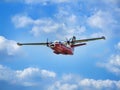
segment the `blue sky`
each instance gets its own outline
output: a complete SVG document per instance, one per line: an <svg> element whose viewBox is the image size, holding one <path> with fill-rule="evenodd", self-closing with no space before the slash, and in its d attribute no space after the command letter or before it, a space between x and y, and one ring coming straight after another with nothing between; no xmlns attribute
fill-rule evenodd
<svg viewBox="0 0 120 90"><path fill-rule="evenodd" d="M0 22L1 20L0 29L0 90L34 90L120 90L120 29L120 0L89 0L91 1L85 0L0 0ZM46 42L47 38L51 41L58 40L65 40L66 37L69 38L75 35L79 39L96 37L105 36L107 40L102 40L98 41L88 42L86 46L80 47L75 48L74 56L55 55L52 50L45 46L26 46L20 47L15 44L18 42Z"/></svg>

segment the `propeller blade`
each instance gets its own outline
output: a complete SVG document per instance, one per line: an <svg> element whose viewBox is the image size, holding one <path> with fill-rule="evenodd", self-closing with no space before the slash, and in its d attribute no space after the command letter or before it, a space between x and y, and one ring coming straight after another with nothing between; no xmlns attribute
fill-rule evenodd
<svg viewBox="0 0 120 90"><path fill-rule="evenodd" d="M48 39L47 37L47 46L49 46Z"/></svg>

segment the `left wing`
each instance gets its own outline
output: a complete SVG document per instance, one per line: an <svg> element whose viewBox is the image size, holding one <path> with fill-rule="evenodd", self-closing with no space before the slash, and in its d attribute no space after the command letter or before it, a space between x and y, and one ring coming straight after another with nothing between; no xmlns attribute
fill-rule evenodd
<svg viewBox="0 0 120 90"><path fill-rule="evenodd" d="M79 40L75 40L74 43L78 43L91 41L96 40L105 39L105 37L103 35L102 37L96 38L85 39Z"/></svg>
<svg viewBox="0 0 120 90"><path fill-rule="evenodd" d="M16 44L20 46L25 45L48 45L48 43L18 43Z"/></svg>

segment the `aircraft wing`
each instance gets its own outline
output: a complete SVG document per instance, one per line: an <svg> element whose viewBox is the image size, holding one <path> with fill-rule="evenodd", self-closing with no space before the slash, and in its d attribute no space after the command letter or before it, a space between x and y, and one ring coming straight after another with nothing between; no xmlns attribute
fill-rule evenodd
<svg viewBox="0 0 120 90"><path fill-rule="evenodd" d="M103 35L102 37L96 38L84 39L79 40L75 40L74 43L78 43L91 41L96 40L105 39L105 37Z"/></svg>
<svg viewBox="0 0 120 90"><path fill-rule="evenodd" d="M47 45L49 43L18 43L16 44L20 46L25 45Z"/></svg>

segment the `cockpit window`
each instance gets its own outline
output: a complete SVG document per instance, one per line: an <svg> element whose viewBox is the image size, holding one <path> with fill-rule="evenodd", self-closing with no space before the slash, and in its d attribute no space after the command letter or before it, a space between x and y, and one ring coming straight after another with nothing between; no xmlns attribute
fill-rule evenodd
<svg viewBox="0 0 120 90"><path fill-rule="evenodd" d="M59 41L57 40L55 41L53 42L55 43L59 43Z"/></svg>

